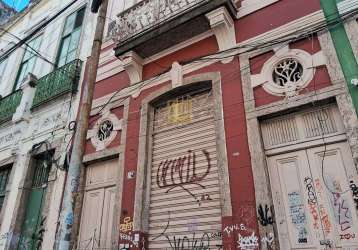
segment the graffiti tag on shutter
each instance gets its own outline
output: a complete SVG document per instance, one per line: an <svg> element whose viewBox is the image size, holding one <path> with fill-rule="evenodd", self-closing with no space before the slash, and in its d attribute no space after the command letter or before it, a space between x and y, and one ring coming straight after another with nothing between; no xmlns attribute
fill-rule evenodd
<svg viewBox="0 0 358 250"><path fill-rule="evenodd" d="M199 175L196 171L196 153L189 149L187 155L173 159L162 161L159 165L157 172L156 181L159 188L165 188L169 189L165 192L167 193L176 188L181 188L187 192L197 200L196 196L184 186L191 185L195 185L199 186L203 189L205 189L205 186L199 183L210 173L211 167L211 161L209 153L205 150L202 150L203 155L205 155L207 163L206 169L205 173ZM178 179L173 178L176 174L180 178ZM210 197L205 197L204 195L205 200L210 200Z"/></svg>

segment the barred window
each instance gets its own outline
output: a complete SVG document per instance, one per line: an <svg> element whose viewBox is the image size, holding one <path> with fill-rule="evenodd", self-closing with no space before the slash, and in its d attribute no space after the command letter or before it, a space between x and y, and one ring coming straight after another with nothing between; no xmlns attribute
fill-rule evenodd
<svg viewBox="0 0 358 250"><path fill-rule="evenodd" d="M6 194L6 188L8 181L11 169L12 168L2 168L4 169L0 169L0 211L3 205Z"/></svg>

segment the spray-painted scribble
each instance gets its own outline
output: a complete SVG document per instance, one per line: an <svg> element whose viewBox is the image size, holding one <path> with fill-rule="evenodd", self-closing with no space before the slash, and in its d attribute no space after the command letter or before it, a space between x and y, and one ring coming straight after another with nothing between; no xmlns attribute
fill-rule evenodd
<svg viewBox="0 0 358 250"><path fill-rule="evenodd" d="M334 194L334 202L333 200L335 215L337 220L339 225L340 225L341 231L345 231L351 228L352 226L352 217L350 211L350 210L346 201L340 194Z"/></svg>
<svg viewBox="0 0 358 250"><path fill-rule="evenodd" d="M330 199L333 206L334 213L336 220L340 227L340 231L344 234L349 232L345 231L348 230L353 227L352 226L352 217L347 200L343 197L342 190L340 183L336 180L331 177L329 179L328 177L330 188L329 186L330 190L333 190L337 193L331 193L331 197Z"/></svg>
<svg viewBox="0 0 358 250"><path fill-rule="evenodd" d="M133 223L131 219L131 217L128 217L124 218L124 219L123 223L121 223L119 228L120 232L124 232L125 233L129 232L133 230Z"/></svg>
<svg viewBox="0 0 358 250"><path fill-rule="evenodd" d="M349 233L345 234L340 234L340 239L343 240L347 240L354 239L356 237L355 233Z"/></svg>
<svg viewBox="0 0 358 250"><path fill-rule="evenodd" d="M314 229L319 229L320 226L318 225L320 224L319 217L318 209L317 204L317 197L314 188L314 182L311 177L306 177L304 180L306 187L308 198L308 205L311 216L313 221L313 225Z"/></svg>
<svg viewBox="0 0 358 250"><path fill-rule="evenodd" d="M304 207L301 196L299 192L300 191L294 191L289 193L288 194L289 210L292 223L296 228L298 232L297 238L297 242L300 243L307 243L308 241L307 237L308 233L306 227L306 217Z"/></svg>
<svg viewBox="0 0 358 250"><path fill-rule="evenodd" d="M350 187L352 192L354 203L355 201L356 208L358 211L358 188L356 184L355 185L354 181L351 180L350 183Z"/></svg>
<svg viewBox="0 0 358 250"><path fill-rule="evenodd" d="M319 209L319 213L321 218L321 222L324 230L326 234L329 234L332 230L332 224L329 218L329 216L327 210L324 205L324 203L320 203L318 207ZM323 186L321 184L319 179L315 179L315 184L317 196L322 200L324 200L324 197L325 195L323 190Z"/></svg>
<svg viewBox="0 0 358 250"><path fill-rule="evenodd" d="M80 179L78 178L73 178L71 181L71 190L73 191L78 190L79 185L80 183Z"/></svg>
<svg viewBox="0 0 358 250"><path fill-rule="evenodd" d="M212 232L208 234L211 241L212 240L222 240L222 232L218 232L220 231L216 232Z"/></svg>
<svg viewBox="0 0 358 250"><path fill-rule="evenodd" d="M244 224L236 224L234 225L226 226L223 231L224 232L229 236L231 235L231 233L238 231L245 231L247 230Z"/></svg>
<svg viewBox="0 0 358 250"><path fill-rule="evenodd" d="M264 226L272 225L273 223L273 218L271 210L267 204L265 205L265 209L263 209L263 207L260 203L258 210L258 219L261 225Z"/></svg>
<svg viewBox="0 0 358 250"><path fill-rule="evenodd" d="M267 235L261 238L261 242L262 246L267 248L268 249L274 249L274 235L271 231L270 233L266 234Z"/></svg>
<svg viewBox="0 0 358 250"><path fill-rule="evenodd" d="M201 237L197 237L195 232L191 234L193 235L180 237L172 236L173 237L166 236L167 239L170 245L171 249L176 250L184 250L188 249L199 250L209 250L210 248L210 238L208 234L204 233Z"/></svg>
<svg viewBox="0 0 358 250"><path fill-rule="evenodd" d="M316 204L309 203L308 205L311 216L312 216L313 224L314 229L319 229L319 225L320 223L319 219L319 215L318 211L317 206Z"/></svg>
<svg viewBox="0 0 358 250"><path fill-rule="evenodd" d="M165 234L168 228L169 228L170 220L170 211L168 211L168 220L165 228L164 228L163 232L159 234L160 235L154 237L153 239L152 237L152 241L153 241L163 236L165 236Z"/></svg>
<svg viewBox="0 0 358 250"><path fill-rule="evenodd" d="M130 247L138 247L139 245L139 234L136 234L132 235L132 233L120 233L119 236L119 240L120 238L121 242L125 241L129 243L127 244L130 244Z"/></svg>
<svg viewBox="0 0 358 250"><path fill-rule="evenodd" d="M180 188L184 190L192 196L199 203L202 201L195 196L186 186L191 185L196 185L204 189L206 188L200 182L210 173L211 167L211 161L209 152L203 149L202 152L205 157L207 162L206 169L204 173L200 175L197 174L196 165L196 153L190 149L185 156L173 159L163 161L160 163L157 171L156 182L159 188L167 188L166 193L167 193L176 188ZM210 198L210 196L204 196L204 198Z"/></svg>
<svg viewBox="0 0 358 250"><path fill-rule="evenodd" d="M72 225L73 224L73 220L74 218L72 213L68 214L68 216L66 218L66 222L68 225Z"/></svg>
<svg viewBox="0 0 358 250"><path fill-rule="evenodd" d="M168 221L163 231L157 236L151 240L155 240L161 238L165 238L170 245L170 249L177 250L186 250L188 249L199 250L222 249L222 245L213 244L212 241L222 241L222 232L204 232L203 234L199 234L195 231L197 228L197 221L193 220L188 223L188 229L191 233L187 235L182 236L178 236L167 233L167 231L170 227L170 211L168 211Z"/></svg>
<svg viewBox="0 0 358 250"><path fill-rule="evenodd" d="M209 194L203 194L202 196L201 194L201 198L200 201L212 201L213 200Z"/></svg>
<svg viewBox="0 0 358 250"><path fill-rule="evenodd" d="M0 246L1 246L5 245L8 239L11 239L14 234L11 230L10 232L6 232L6 233L0 235Z"/></svg>
<svg viewBox="0 0 358 250"><path fill-rule="evenodd" d="M258 249L259 245L258 241L258 237L256 236L254 232L251 235L247 236L243 236L240 234L238 234L238 248L244 250L249 250Z"/></svg>
<svg viewBox="0 0 358 250"><path fill-rule="evenodd" d="M316 204L317 202L316 193L315 195L314 186L313 180L309 177L306 177L304 180L304 182L306 186L308 198L308 204Z"/></svg>

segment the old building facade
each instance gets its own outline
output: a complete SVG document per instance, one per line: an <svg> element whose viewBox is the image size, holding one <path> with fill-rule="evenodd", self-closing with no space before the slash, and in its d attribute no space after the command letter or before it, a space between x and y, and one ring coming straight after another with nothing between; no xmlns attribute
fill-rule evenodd
<svg viewBox="0 0 358 250"><path fill-rule="evenodd" d="M331 32L336 22L342 21L356 60L357 56L357 0L338 1L339 18L328 22L319 0L159 0L110 0L104 42L101 52L81 177L72 185L81 187L75 195L75 213L65 222L73 226L71 248L78 249L358 249L358 243L358 126L352 91L357 91L348 79ZM81 85L86 84L87 60L93 38L95 16L88 11L91 1L52 1L37 1L2 27L0 65L0 220L1 226L0 249L56 249L68 157L80 98Z"/></svg>
<svg viewBox="0 0 358 250"><path fill-rule="evenodd" d="M319 0L302 1L280 0L215 0L159 1L147 0L143 1L110 1L106 38L102 50L89 127L84 165L80 182L81 190L76 206L74 221L73 244L75 249L86 249L89 245L95 249L340 249L358 249L358 178L357 174L358 154L358 123L356 114ZM357 7L352 1L346 0L339 4L343 22L349 32L353 49L356 53Z"/></svg>
<svg viewBox="0 0 358 250"><path fill-rule="evenodd" d="M1 26L0 37L1 54L0 67L0 176L1 183L0 198L1 211L0 216L0 249L54 249L64 184L66 177L66 157L70 144L79 101L79 91L84 71L83 65L90 53L91 43L83 43L93 39L95 20L87 7L91 1L57 1L34 1L23 11L15 14L10 21Z"/></svg>

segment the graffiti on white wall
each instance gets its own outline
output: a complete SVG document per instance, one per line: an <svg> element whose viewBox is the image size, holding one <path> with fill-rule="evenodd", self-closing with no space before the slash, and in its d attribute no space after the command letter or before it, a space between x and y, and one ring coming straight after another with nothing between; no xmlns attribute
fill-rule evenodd
<svg viewBox="0 0 358 250"><path fill-rule="evenodd" d="M349 240L355 238L355 232L353 228L353 224L352 213L347 200L341 186L340 182L333 177L329 176L328 181L329 189L333 191L330 196L330 200L333 208L334 214L335 219L338 225L338 229L340 238L340 240Z"/></svg>
<svg viewBox="0 0 358 250"><path fill-rule="evenodd" d="M266 204L267 205L263 206L260 203L258 210L258 219L261 225L265 227L266 226L274 224L272 223L274 222L271 208Z"/></svg>
<svg viewBox="0 0 358 250"><path fill-rule="evenodd" d="M306 226L307 222L305 213L304 206L301 195L298 191L294 191L289 193L288 194L289 211L292 223L298 231L297 236L297 242L300 243L307 243L308 241L307 236L308 238L308 232Z"/></svg>
<svg viewBox="0 0 358 250"><path fill-rule="evenodd" d="M352 192L354 203L355 201L356 208L358 211L358 188L356 184L355 185L354 181L351 180L350 183L350 188Z"/></svg>
<svg viewBox="0 0 358 250"><path fill-rule="evenodd" d="M319 212L322 225L323 229L327 235L328 234L332 231L332 223L329 218L327 210L324 204L320 203L318 207L319 207ZM315 184L317 196L318 197L322 200L324 199L324 190L322 185L319 179L315 179Z"/></svg>
<svg viewBox="0 0 358 250"><path fill-rule="evenodd" d="M266 247L268 249L275 249L274 246L274 235L271 231L270 233L266 234L266 236L262 237L261 240L262 247Z"/></svg>

